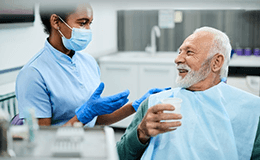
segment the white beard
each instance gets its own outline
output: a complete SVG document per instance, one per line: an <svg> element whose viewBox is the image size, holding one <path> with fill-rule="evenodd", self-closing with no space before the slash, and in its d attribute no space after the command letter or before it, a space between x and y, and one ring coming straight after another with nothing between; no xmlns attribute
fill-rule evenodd
<svg viewBox="0 0 260 160"><path fill-rule="evenodd" d="M206 79L210 72L211 68L210 66L211 58L209 58L203 63L198 71L191 70L191 69L188 65L184 64L181 64L176 67L179 69L184 69L188 70L188 71L187 75L183 78L177 74L176 83L177 86L180 87L184 88L188 88L193 85L205 79Z"/></svg>

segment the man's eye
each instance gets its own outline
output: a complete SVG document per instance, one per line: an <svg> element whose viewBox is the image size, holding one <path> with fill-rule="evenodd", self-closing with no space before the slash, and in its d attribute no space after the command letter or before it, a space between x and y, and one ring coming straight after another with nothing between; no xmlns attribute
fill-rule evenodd
<svg viewBox="0 0 260 160"><path fill-rule="evenodd" d="M86 25L86 22L82 22L81 25L82 26Z"/></svg>
<svg viewBox="0 0 260 160"><path fill-rule="evenodd" d="M194 52L189 50L186 52L190 54Z"/></svg>

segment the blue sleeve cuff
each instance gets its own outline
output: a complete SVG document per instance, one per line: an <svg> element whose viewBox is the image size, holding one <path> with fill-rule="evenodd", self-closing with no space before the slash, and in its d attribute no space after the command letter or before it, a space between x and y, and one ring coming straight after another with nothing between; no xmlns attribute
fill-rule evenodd
<svg viewBox="0 0 260 160"><path fill-rule="evenodd" d="M92 127L90 128L94 127L97 119L97 115L96 117L94 117L91 121L87 123L84 127Z"/></svg>

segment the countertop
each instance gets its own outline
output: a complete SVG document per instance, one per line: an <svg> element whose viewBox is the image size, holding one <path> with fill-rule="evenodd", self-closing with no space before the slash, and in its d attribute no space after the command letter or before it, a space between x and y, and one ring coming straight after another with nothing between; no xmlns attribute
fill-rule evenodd
<svg viewBox="0 0 260 160"><path fill-rule="evenodd" d="M119 52L101 57L97 60L102 63L115 63L113 62L122 63L127 63L144 64L148 63L153 64L173 64L175 59L178 55L178 53L176 52L158 52L154 54L144 52L140 51L137 51L133 52ZM228 66L241 67L260 67L260 56L253 56L255 55L249 56L240 56L234 55L230 61L230 65Z"/></svg>
<svg viewBox="0 0 260 160"><path fill-rule="evenodd" d="M134 52L118 52L114 54L104 56L99 58L98 61L102 63L102 62L109 63L115 63L113 62L122 63L128 63L143 64L147 64L145 63L152 64L174 64L174 61L178 54L177 52L159 52L154 54L138 51Z"/></svg>

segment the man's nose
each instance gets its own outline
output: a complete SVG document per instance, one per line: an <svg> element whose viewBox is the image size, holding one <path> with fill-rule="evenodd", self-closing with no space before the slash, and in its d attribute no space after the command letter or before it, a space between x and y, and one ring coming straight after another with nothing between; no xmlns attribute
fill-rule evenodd
<svg viewBox="0 0 260 160"><path fill-rule="evenodd" d="M183 53L181 53L176 57L175 62L177 64L184 63L185 61L185 57Z"/></svg>

